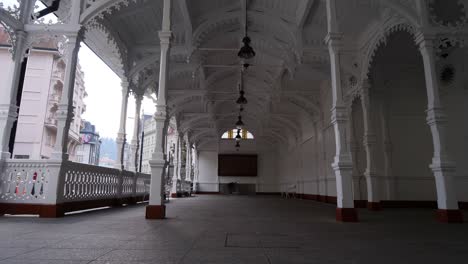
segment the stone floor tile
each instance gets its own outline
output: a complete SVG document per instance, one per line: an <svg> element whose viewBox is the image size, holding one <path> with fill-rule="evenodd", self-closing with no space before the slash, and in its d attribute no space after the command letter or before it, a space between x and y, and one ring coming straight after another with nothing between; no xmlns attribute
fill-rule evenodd
<svg viewBox="0 0 468 264"><path fill-rule="evenodd" d="M185 255L186 251L176 250L155 249L149 250L126 250L120 249L118 250L114 250L102 256L97 260L102 261L126 261L130 262L135 261L152 261L156 263L177 263Z"/></svg>
<svg viewBox="0 0 468 264"><path fill-rule="evenodd" d="M32 259L53 260L94 260L112 250L110 249L67 249L47 248L43 248L26 254L21 255L21 258L26 259Z"/></svg>
<svg viewBox="0 0 468 264"><path fill-rule="evenodd" d="M468 256L468 224L451 225L436 223L433 210L423 209L388 209L378 212L370 212L364 209L359 210L360 224L338 223L334 220L336 206L303 200L285 199L272 196L221 196L201 195L188 199L173 199L167 206L168 218L164 220L148 220L144 219L145 205L129 206L73 215L58 219L50 219L15 217L0 217L0 264L8 263L37 264L49 263L54 264L66 263L75 264L93 263L97 264L202 263L300 263L347 263L358 264L377 263L381 264L400 263L464 263Z"/></svg>
<svg viewBox="0 0 468 264"><path fill-rule="evenodd" d="M0 248L0 260L1 260L16 256L23 254L26 252L32 251L31 249L25 248Z"/></svg>
<svg viewBox="0 0 468 264"><path fill-rule="evenodd" d="M16 257L18 258L14 258L3 260L5 261L0 261L0 264L87 264L90 262L87 260L60 260L46 260L28 259L24 259L20 257Z"/></svg>
<svg viewBox="0 0 468 264"><path fill-rule="evenodd" d="M239 248L225 248L220 250L191 250L183 259L181 263L182 264L221 264L268 264L268 260L263 250L259 249Z"/></svg>

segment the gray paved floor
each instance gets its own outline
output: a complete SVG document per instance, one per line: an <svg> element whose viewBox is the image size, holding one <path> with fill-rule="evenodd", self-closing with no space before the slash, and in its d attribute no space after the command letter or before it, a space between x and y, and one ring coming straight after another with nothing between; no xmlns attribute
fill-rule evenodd
<svg viewBox="0 0 468 264"><path fill-rule="evenodd" d="M380 212L371 212L360 210L361 223L335 223L334 218L335 206L300 200L284 200L277 197L199 196L198 197L174 200L168 204L168 219L161 221L148 221L144 219L144 205L112 209L70 216L60 219L43 219L27 217L0 217L0 263L71 264L176 263L362 263L468 263L468 223L451 225L435 223L432 210L414 210L390 209Z"/></svg>

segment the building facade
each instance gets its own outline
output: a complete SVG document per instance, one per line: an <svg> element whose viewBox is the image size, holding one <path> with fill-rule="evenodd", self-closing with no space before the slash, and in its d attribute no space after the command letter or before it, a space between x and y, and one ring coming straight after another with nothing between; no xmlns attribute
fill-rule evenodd
<svg viewBox="0 0 468 264"><path fill-rule="evenodd" d="M66 63L59 52L56 40L48 39L34 44L34 48L29 52L25 74L20 107L13 152L13 158L20 159L50 159L53 152L57 133L57 111L64 87L64 74ZM74 116L70 125L68 147L71 160L75 160L77 148L80 144L80 131L83 126L81 115L87 110L83 99L87 96L83 79L84 75L79 65L76 71L75 86L73 100ZM11 63L8 38L4 30L0 27L0 65L4 69ZM4 70L0 70L0 79L6 78ZM1 90L7 88L1 87L4 83L0 83Z"/></svg>
<svg viewBox="0 0 468 264"><path fill-rule="evenodd" d="M80 133L81 140L81 144L77 147L76 154L76 162L98 166L100 162L100 148L101 142L99 134L96 130L95 126L87 121L83 121L84 127Z"/></svg>
<svg viewBox="0 0 468 264"><path fill-rule="evenodd" d="M143 134L142 147L143 149L142 153L141 172L146 173L150 173L151 170L149 165L149 161L151 158L153 152L154 152L156 132L155 122L151 115L143 115L142 122L143 130ZM141 139L141 134L140 137Z"/></svg>

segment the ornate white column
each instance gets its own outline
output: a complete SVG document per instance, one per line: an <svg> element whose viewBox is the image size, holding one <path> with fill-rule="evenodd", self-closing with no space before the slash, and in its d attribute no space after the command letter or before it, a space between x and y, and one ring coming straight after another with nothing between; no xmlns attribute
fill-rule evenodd
<svg viewBox="0 0 468 264"><path fill-rule="evenodd" d="M139 140L140 130L140 115L142 102L143 98L143 94L139 91L134 94L135 98L135 114L134 121L133 136L131 144L132 155L131 156L133 160L132 159L130 170L131 171L137 172L138 168L139 156L139 148L140 144Z"/></svg>
<svg viewBox="0 0 468 264"><path fill-rule="evenodd" d="M376 155L376 149L377 139L375 134L373 114L375 109L373 99L371 99L370 92L371 87L369 80L365 80L361 89L361 102L363 111L364 135L363 142L366 153L366 169L364 173L366 179L367 193L367 200L368 198L367 206L369 210L380 210L381 208L378 185L378 174L375 161Z"/></svg>
<svg viewBox="0 0 468 264"><path fill-rule="evenodd" d="M12 155L9 152L9 142L11 135L11 131L14 123L18 117L17 97L21 72L21 67L24 60L26 47L27 33L23 31L15 31L16 40L13 49L14 52L13 57L13 65L11 68L10 79L4 81L8 83L9 89L0 90L0 160L8 159Z"/></svg>
<svg viewBox="0 0 468 264"><path fill-rule="evenodd" d="M177 183L178 183L180 167L179 168L180 160L180 143L179 132L176 132L176 142L174 152L174 158L173 163L174 167L174 171L172 179L171 196L171 197L176 198L179 190L178 189Z"/></svg>
<svg viewBox="0 0 468 264"><path fill-rule="evenodd" d="M348 117L348 113L344 104L341 80L340 53L342 42L342 35L338 30L338 26L336 18L336 5L335 0L327 0L327 10L328 34L326 38L326 42L329 50L331 67L332 97L331 122L334 128L335 133L336 153L332 166L335 172L336 180L337 198L336 221L353 222L358 221L357 212L354 206L352 180L352 160L350 151L346 137L349 132Z"/></svg>
<svg viewBox="0 0 468 264"><path fill-rule="evenodd" d="M379 113L381 124L383 144L384 171L384 175L386 182L387 200L397 200L396 193L396 180L394 176L393 178L392 171L392 146L389 128L389 116L387 103L385 100L385 95L380 99Z"/></svg>
<svg viewBox="0 0 468 264"><path fill-rule="evenodd" d="M83 31L81 31L75 35L69 35L65 48L65 55L66 65L64 81L64 88L62 92L60 103L58 105L58 109L56 113L57 119L57 135L53 153L52 154L52 159L61 160L69 160L68 148L69 132L71 122L74 116L73 101L75 81L76 71L78 60L78 54L80 47L80 43L82 39Z"/></svg>
<svg viewBox="0 0 468 264"><path fill-rule="evenodd" d="M434 152L431 167L435 178L438 201L438 209L437 213L439 221L446 222L463 222L463 217L461 211L459 210L454 183L453 176L455 172L456 165L449 155L447 148L447 118L444 109L441 104L439 93L439 86L437 76L435 56L435 36L420 33L416 38L423 60L425 73L426 85L428 99L427 122L431 130L433 141Z"/></svg>
<svg viewBox="0 0 468 264"><path fill-rule="evenodd" d="M149 204L146 208L146 219L161 219L165 218L164 191L164 174L166 163L166 158L164 154L164 138L167 131L166 124L167 114L166 103L167 97L168 67L170 51L170 44L172 35L171 28L171 0L164 0L163 13L162 29L159 33L161 54L160 63L159 86L157 99L156 112L154 118L156 122L156 143L154 152L152 158L149 162L151 169L151 179Z"/></svg>
<svg viewBox="0 0 468 264"><path fill-rule="evenodd" d="M186 156L185 163L186 171L184 180L188 185L190 181L191 183L191 171L190 173L191 165L191 149L190 142L188 137L188 133L187 131L185 143L186 145Z"/></svg>
<svg viewBox="0 0 468 264"><path fill-rule="evenodd" d="M124 149L126 142L126 126L127 112L129 92L129 84L127 80L122 80L121 85L122 89L121 110L120 117L119 130L116 141L117 149L117 160L115 166L116 169L124 170Z"/></svg>
<svg viewBox="0 0 468 264"><path fill-rule="evenodd" d="M198 169L199 159L198 161L199 155L196 145L194 145L194 169L193 186L193 192L196 193L197 193L198 189L198 183L199 177L198 179L199 173Z"/></svg>
<svg viewBox="0 0 468 264"><path fill-rule="evenodd" d="M181 181L182 179L182 171L183 159L182 155L183 143L183 134L182 136L179 132L178 137L178 162L177 175L177 179Z"/></svg>
<svg viewBox="0 0 468 264"><path fill-rule="evenodd" d="M352 157L353 167L352 174L353 182L354 198L357 199L362 200L360 184L361 176L358 172L357 159L357 158L359 151L359 144L356 143L354 132L351 126L353 124L352 115L350 115L350 121L349 119L350 127L350 140L348 144L349 144Z"/></svg>

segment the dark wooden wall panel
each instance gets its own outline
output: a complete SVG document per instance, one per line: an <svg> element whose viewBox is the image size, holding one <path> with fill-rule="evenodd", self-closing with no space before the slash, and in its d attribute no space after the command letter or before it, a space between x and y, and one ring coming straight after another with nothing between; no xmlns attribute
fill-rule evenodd
<svg viewBox="0 0 468 264"><path fill-rule="evenodd" d="M252 177L257 176L257 155L247 155L225 154L218 154L218 176L239 176Z"/></svg>

